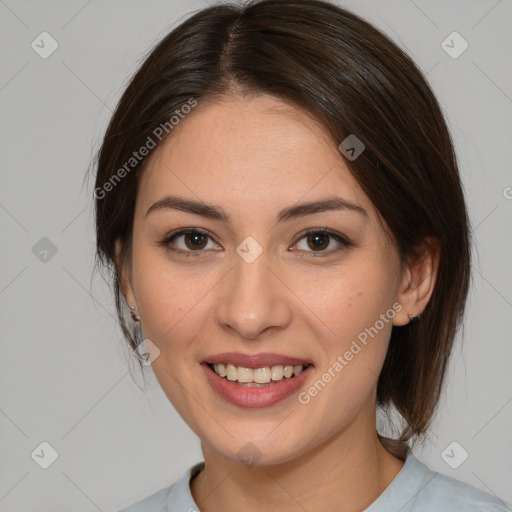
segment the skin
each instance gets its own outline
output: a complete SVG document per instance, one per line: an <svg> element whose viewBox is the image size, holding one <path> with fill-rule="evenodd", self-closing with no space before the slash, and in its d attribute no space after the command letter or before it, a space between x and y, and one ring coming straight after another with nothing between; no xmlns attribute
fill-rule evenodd
<svg viewBox="0 0 512 512"><path fill-rule="evenodd" d="M425 249L406 266L402 266L395 246L371 202L349 172L346 162L324 128L306 113L265 94L251 99L235 96L198 105L174 130L166 142L150 155L139 186L134 219L132 261L123 267L123 288L128 305L138 305L144 336L161 350L151 367L171 403L200 439L206 467L191 483L191 491L202 512L261 511L359 511L369 506L394 479L405 463L387 451L378 441L376 427L376 383L386 352L392 327L409 323L408 313L421 314L432 294L438 260L437 252ZM402 308L374 337L308 404L300 404L295 394L271 407L241 408L224 401L210 386L199 364L209 355L226 351L251 353L274 352L311 359L316 367L300 391L307 390L350 346L359 333L372 326L394 303ZM301 202L318 200L335 195L364 208L367 217L350 210L322 212L277 223L277 211ZM144 216L152 204L169 194L220 205L233 219L228 223L173 209L156 210ZM196 239L178 235L169 246L200 255L177 254L158 244L178 228L200 228L210 232L211 238ZM235 250L248 235L254 238L264 251L253 263L247 263ZM353 246L345 246L331 237L320 238L320 250L303 231L325 227L349 239ZM256 446L259 458L254 466L245 465L236 453L249 442Z"/></svg>

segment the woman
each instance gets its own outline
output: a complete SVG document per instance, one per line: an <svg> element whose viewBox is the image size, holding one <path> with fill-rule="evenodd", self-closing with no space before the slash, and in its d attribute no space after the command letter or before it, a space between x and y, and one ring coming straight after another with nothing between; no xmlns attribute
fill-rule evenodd
<svg viewBox="0 0 512 512"><path fill-rule="evenodd" d="M470 277L470 240L467 213L451 139L437 101L418 68L393 42L362 19L332 4L316 0L262 0L241 6L226 4L203 9L178 26L154 48L123 94L109 125L99 155L95 189L98 262L111 269L120 324L132 348L145 355L168 399L200 439L205 462L188 469L178 482L123 510L135 511L332 510L347 512L512 510L504 501L430 470L412 455L411 446L426 433L437 405L452 344L463 315ZM376 410L400 413L399 435L392 439L377 433Z"/></svg>

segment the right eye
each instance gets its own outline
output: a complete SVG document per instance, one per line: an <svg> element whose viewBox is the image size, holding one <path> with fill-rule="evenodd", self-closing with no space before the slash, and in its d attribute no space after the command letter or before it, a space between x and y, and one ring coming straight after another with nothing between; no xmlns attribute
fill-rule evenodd
<svg viewBox="0 0 512 512"><path fill-rule="evenodd" d="M163 246L167 249L173 252L185 254L187 256L199 256L207 246L208 241L211 237L208 231L195 228L188 228L186 229L182 229L165 237L165 239L161 241L159 245ZM175 241L181 238L182 240L181 248Z"/></svg>

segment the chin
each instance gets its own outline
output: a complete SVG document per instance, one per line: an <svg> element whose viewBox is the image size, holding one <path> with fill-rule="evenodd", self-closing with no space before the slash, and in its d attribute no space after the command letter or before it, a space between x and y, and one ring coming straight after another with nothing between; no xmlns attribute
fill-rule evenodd
<svg viewBox="0 0 512 512"><path fill-rule="evenodd" d="M304 444L304 433L302 432L298 440L292 439L286 429L283 429L281 436L274 433L269 436L262 435L261 429L252 431L245 429L242 434L238 435L233 431L233 438L227 434L223 435L222 439L211 438L211 436L203 443L208 445L219 454L228 460L246 465L247 467L258 466L268 466L282 464L292 461L302 454L306 452L308 448Z"/></svg>

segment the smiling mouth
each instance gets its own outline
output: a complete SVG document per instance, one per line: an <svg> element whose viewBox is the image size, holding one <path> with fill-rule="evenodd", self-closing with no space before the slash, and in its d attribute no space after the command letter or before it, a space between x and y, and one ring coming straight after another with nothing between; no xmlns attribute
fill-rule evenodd
<svg viewBox="0 0 512 512"><path fill-rule="evenodd" d="M247 387L265 387L272 386L284 380L290 380L299 375L312 364L298 365L280 365L259 367L254 369L222 363L214 364L206 362L205 364L215 373L219 376L240 386Z"/></svg>

